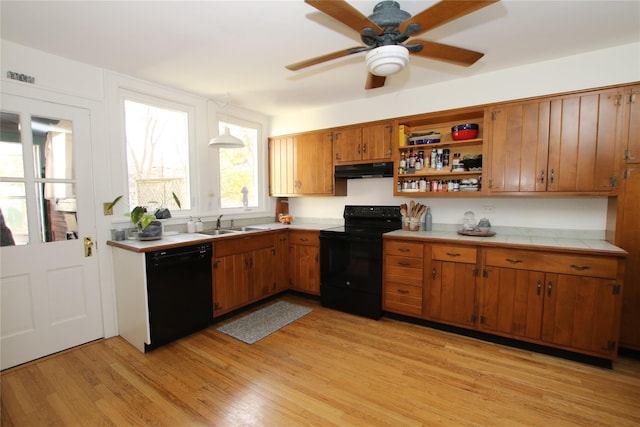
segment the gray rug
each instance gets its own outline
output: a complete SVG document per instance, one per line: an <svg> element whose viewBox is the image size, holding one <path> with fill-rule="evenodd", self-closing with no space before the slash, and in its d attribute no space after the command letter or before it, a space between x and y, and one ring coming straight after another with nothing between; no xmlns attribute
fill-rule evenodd
<svg viewBox="0 0 640 427"><path fill-rule="evenodd" d="M249 314L241 318L217 328L219 331L231 336L246 343L252 344L311 312L311 308L283 301L279 301L271 305Z"/></svg>

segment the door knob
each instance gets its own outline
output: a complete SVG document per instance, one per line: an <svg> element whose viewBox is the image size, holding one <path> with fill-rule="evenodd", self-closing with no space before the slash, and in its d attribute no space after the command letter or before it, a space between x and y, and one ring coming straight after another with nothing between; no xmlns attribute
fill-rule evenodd
<svg viewBox="0 0 640 427"><path fill-rule="evenodd" d="M92 237L85 237L84 240L84 249L85 257L91 257L93 253L92 254L92 249L94 244L91 238Z"/></svg>

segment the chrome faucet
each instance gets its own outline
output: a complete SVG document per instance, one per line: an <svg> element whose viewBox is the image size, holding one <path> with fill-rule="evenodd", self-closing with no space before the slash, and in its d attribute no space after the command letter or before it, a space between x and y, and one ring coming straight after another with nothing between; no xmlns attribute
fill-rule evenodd
<svg viewBox="0 0 640 427"><path fill-rule="evenodd" d="M223 215L221 215L217 218L216 223L216 229L219 230L220 230L221 226L221 219Z"/></svg>

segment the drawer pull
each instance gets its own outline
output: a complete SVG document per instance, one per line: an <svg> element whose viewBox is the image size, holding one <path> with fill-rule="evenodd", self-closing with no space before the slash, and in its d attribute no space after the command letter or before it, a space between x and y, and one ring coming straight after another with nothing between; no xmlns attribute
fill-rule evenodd
<svg viewBox="0 0 640 427"><path fill-rule="evenodd" d="M411 264L407 262L403 262L399 261L398 264L400 266L407 267L411 265Z"/></svg>
<svg viewBox="0 0 640 427"><path fill-rule="evenodd" d="M408 290L398 289L397 292L403 294L408 294L409 292Z"/></svg>
<svg viewBox="0 0 640 427"><path fill-rule="evenodd" d="M399 250L397 251L402 252L410 252L410 250L411 249L402 247L397 249Z"/></svg>
<svg viewBox="0 0 640 427"><path fill-rule="evenodd" d="M308 240L307 238L303 237L302 238L301 236L300 241L305 242L309 241Z"/></svg>
<svg viewBox="0 0 640 427"><path fill-rule="evenodd" d="M520 259L516 259L506 258L505 260L510 263L515 264L521 263L524 262L524 261Z"/></svg>
<svg viewBox="0 0 640 427"><path fill-rule="evenodd" d="M447 252L446 255L453 257L458 257L462 255L459 253L455 253Z"/></svg>
<svg viewBox="0 0 640 427"><path fill-rule="evenodd" d="M589 270L591 267L587 265L581 265L571 264L571 268L576 269L574 270L580 271Z"/></svg>

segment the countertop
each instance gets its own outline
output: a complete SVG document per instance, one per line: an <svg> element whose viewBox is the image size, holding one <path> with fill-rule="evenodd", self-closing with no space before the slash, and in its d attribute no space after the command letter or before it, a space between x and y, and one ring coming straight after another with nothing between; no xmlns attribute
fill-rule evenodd
<svg viewBox="0 0 640 427"><path fill-rule="evenodd" d="M627 256L626 251L604 240L590 239L564 238L545 236L533 236L499 233L491 237L481 237L460 235L455 231L414 231L399 230L385 233L386 238L397 237L428 241L438 241L481 246L489 246L512 247L520 249L546 249L567 252L585 252L613 256Z"/></svg>
<svg viewBox="0 0 640 427"><path fill-rule="evenodd" d="M512 247L522 249L545 249L566 252L575 252L599 254L613 256L626 256L627 252L622 249L603 240L597 239L586 239L533 235L512 234L499 232L494 236L490 237L462 236L451 230L439 231L415 231L397 230L384 234L386 238L398 237L426 241L437 241L480 246ZM148 241L131 240L117 241L107 241L108 245L139 253L199 243L214 242L218 239L232 238L241 235L260 233L276 230L293 229L319 231L323 229L335 227L335 223L322 223L318 222L308 223L283 224L274 222L265 224L251 225L255 230L213 236L196 233L189 233L165 234L161 239Z"/></svg>
<svg viewBox="0 0 640 427"><path fill-rule="evenodd" d="M265 224L251 225L250 227L259 229L247 231L242 231L214 236L196 233L178 233L166 232L161 239L145 241L127 239L122 241L115 241L111 240L107 241L107 245L134 252L142 253L146 252L202 243L213 242L219 239L231 238L250 234L263 233L268 231L289 229L310 230L317 231L335 226L335 224L309 223L292 224L270 223Z"/></svg>

